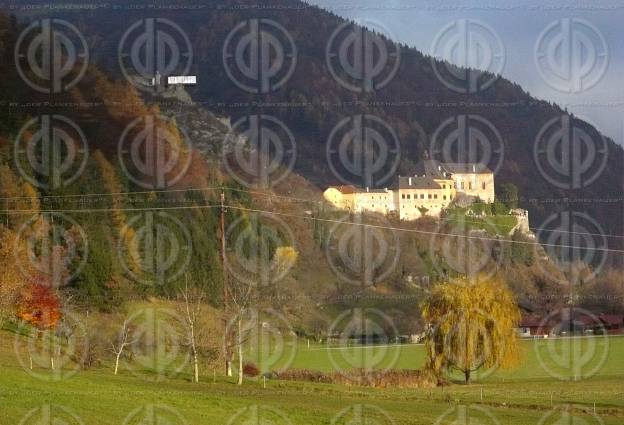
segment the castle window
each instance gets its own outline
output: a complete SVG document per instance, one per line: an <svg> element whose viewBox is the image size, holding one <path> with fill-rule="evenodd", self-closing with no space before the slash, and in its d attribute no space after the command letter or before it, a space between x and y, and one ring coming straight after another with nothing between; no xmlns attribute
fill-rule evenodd
<svg viewBox="0 0 624 425"><path fill-rule="evenodd" d="M486 183L484 182L482 182L482 189L485 190L486 188Z"/></svg>
<svg viewBox="0 0 624 425"><path fill-rule="evenodd" d="M438 195L436 193L434 196L434 199L438 199Z"/></svg>
<svg viewBox="0 0 624 425"><path fill-rule="evenodd" d="M445 194L443 197L443 200L446 200L447 198Z"/></svg>
<svg viewBox="0 0 624 425"><path fill-rule="evenodd" d="M407 196L407 199L411 199L411 195L409 193Z"/></svg>
<svg viewBox="0 0 624 425"><path fill-rule="evenodd" d="M402 199L405 199L406 197L406 195L404 194L402 194Z"/></svg>
<svg viewBox="0 0 624 425"><path fill-rule="evenodd" d="M472 182L469 182L469 190L472 190L473 188Z"/></svg>
<svg viewBox="0 0 624 425"><path fill-rule="evenodd" d="M430 194L428 194L428 199L431 199L432 197L432 195Z"/></svg>
<svg viewBox="0 0 624 425"><path fill-rule="evenodd" d="M425 198L424 194L420 194L420 199L424 199Z"/></svg>
<svg viewBox="0 0 624 425"><path fill-rule="evenodd" d="M465 187L464 182L461 182L461 188L462 190L466 188Z"/></svg>

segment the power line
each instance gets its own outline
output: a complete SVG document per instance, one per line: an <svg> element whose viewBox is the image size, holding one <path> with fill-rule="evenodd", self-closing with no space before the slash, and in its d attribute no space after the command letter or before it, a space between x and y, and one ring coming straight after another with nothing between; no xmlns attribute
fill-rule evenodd
<svg viewBox="0 0 624 425"><path fill-rule="evenodd" d="M14 213L18 215L25 214L43 214L66 213L85 213L108 212L122 212L145 211L168 210L183 210L200 209L219 208L221 205L195 205L193 206L158 207L134 208L112 208L90 209L68 209L46 210L7 210L1 212L5 214L12 214Z"/></svg>
<svg viewBox="0 0 624 425"><path fill-rule="evenodd" d="M300 202L317 203L322 203L322 201L295 197L245 189L226 187L221 187L190 188L182 189L166 189L142 191L134 191L107 193L66 194L65 195L33 196L0 197L0 199L5 201L14 200L41 199L57 199L91 197L103 197L128 196L150 194L182 193L187 192L222 191L241 192L273 198L286 199Z"/></svg>
<svg viewBox="0 0 624 425"><path fill-rule="evenodd" d="M350 222L306 216L255 209L231 206L226 207L238 210L282 216L340 224L353 225L380 229L385 230L402 231L412 233L441 236L456 237L471 239L520 244L531 245L548 246L562 248L585 249L599 251L620 253L624 253L624 250L619 250L607 248L595 247L577 247L572 245L542 244L538 242L506 240L504 239L466 235L460 235L412 229L399 228L391 226L386 226L363 223Z"/></svg>
<svg viewBox="0 0 624 425"><path fill-rule="evenodd" d="M136 191L109 193L100 193L78 194L62 195L19 197L0 197L0 200L5 200L42 199L59 199L89 197L103 197L126 196L152 194L195 192L200 192L224 190L226 191L246 193L270 198L283 199L306 203L323 204L323 201L289 196L238 188L226 187L207 187L203 188L173 189L167 189L144 191ZM534 232L563 233L624 239L624 235L619 235L572 231L560 229L530 228ZM104 209L75 210L50 210L46 211L24 210L10 210L22 213L53 212L104 212L108 210ZM464 222L474 224L483 224L479 222L464 220L453 220L444 218L440 221L453 222ZM124 211L144 211L149 209L130 209ZM107 211L123 211L125 210L110 209ZM4 213L11 214L5 210Z"/></svg>
<svg viewBox="0 0 624 425"><path fill-rule="evenodd" d="M40 196L3 197L0 197L0 200L14 200L37 199L59 199L70 198L93 197L105 197L124 196L135 195L169 193L179 193L193 191L208 191L221 190L221 187L208 187L204 188L173 189L152 190L146 191L137 191L106 193L97 193L75 194Z"/></svg>
<svg viewBox="0 0 624 425"><path fill-rule="evenodd" d="M323 222L345 225L354 225L358 226L385 230L398 231L434 236L441 236L506 243L511 243L536 246L545 246L559 248L582 249L605 252L624 253L624 250L620 250L600 247L580 247L572 245L548 244L543 244L536 241L522 241L503 239L499 238L456 234L403 228L391 226L385 226L373 224L352 222L293 214L229 205L223 205L223 207L235 210L309 220ZM102 209L52 210L45 210L41 211L33 210L9 211L4 211L4 213L15 213L19 214L28 213L36 214L57 213L82 213L126 211L186 210L201 209L222 208L222 205L206 205L163 207L137 208L106 208Z"/></svg>
<svg viewBox="0 0 624 425"><path fill-rule="evenodd" d="M572 234L587 235L604 237L611 238L624 238L624 235L616 235L597 233L572 231L560 229L555 229L539 228L529 227L529 230L539 233L543 232L548 233L563 233ZM482 223L490 224L495 227L494 223L489 223L486 217L482 222L466 220L442 218L440 221L461 223L478 224L484 224Z"/></svg>

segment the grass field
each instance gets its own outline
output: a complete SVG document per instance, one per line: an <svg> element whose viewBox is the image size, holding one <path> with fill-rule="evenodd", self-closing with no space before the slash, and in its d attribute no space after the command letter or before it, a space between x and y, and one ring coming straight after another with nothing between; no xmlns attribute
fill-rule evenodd
<svg viewBox="0 0 624 425"><path fill-rule="evenodd" d="M501 381L549 378L568 378L577 373L583 376L610 376L616 373L624 379L624 337L598 338L563 338L549 341L545 340L526 340L522 342L523 362L517 368L507 371L489 371L486 381L497 382ZM306 368L324 371L331 371L337 368L347 370L354 367L370 367L404 369L419 369L425 364L424 346L414 344L364 347L356 345L348 348L340 347L329 347L322 345L312 345L308 349L306 344L299 344L296 348L296 354L293 361L289 362L290 368ZM576 350L583 353L595 352L582 369L575 370L574 365L565 360L574 358Z"/></svg>
<svg viewBox="0 0 624 425"><path fill-rule="evenodd" d="M0 337L0 424L243 424L442 424L623 424L624 417L624 338L609 338L604 346L593 339L557 340L550 361L540 361L534 346L545 356L548 345L543 341L523 343L526 362L515 371L497 372L482 381L468 386L456 384L444 388L428 389L372 389L308 383L269 381L264 389L261 381L247 381L241 388L219 376L214 384L212 370L204 370L199 384L190 383L190 367L185 368L179 375L158 383L124 370L116 377L109 366L80 372L69 378L56 382L31 376L28 369L20 366L14 347L14 334L2 333ZM424 360L423 347L418 345L366 348L356 347L343 350L297 344L292 366L331 371L336 359L342 359L345 369L359 357L363 363L393 358L392 366L400 368L419 368ZM564 381L553 378L544 367L553 368L563 348L570 348L572 353L592 352L587 372L595 366L600 366L590 378L577 381ZM48 371L39 369L34 371L45 376ZM578 418L575 423L566 413ZM606 357L601 356L604 348L608 351Z"/></svg>
<svg viewBox="0 0 624 425"><path fill-rule="evenodd" d="M460 228L483 230L493 235L508 235L517 224L517 218L509 215L493 215L484 217L470 216L466 215L466 210L459 208L447 212L449 213L444 220Z"/></svg>

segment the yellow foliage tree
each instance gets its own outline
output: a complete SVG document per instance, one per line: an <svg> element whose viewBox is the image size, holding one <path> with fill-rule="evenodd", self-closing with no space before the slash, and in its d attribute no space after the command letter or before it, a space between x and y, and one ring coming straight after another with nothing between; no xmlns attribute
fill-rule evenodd
<svg viewBox="0 0 624 425"><path fill-rule="evenodd" d="M32 185L21 181L15 174L8 165L4 164L0 166L0 197L5 198L2 207L7 210L15 210L32 211L32 215L37 214L40 208L40 204L37 192ZM22 215L7 215L3 224L8 224L9 228L16 229L22 223L25 217L30 218L31 214L25 213Z"/></svg>
<svg viewBox="0 0 624 425"><path fill-rule="evenodd" d="M483 368L509 368L517 364L521 355L516 329L520 319L520 312L513 295L504 283L496 278L479 278L476 282L466 279L459 282L441 284L436 286L424 304L422 314L428 326L425 343L429 359L429 368L438 374L448 371L457 370L463 374L466 384L471 381L471 373Z"/></svg>
<svg viewBox="0 0 624 425"><path fill-rule="evenodd" d="M29 263L26 257L26 253L23 244L14 232L0 225L0 329L7 318L14 317L17 304L22 290L26 284L26 280L24 274L29 272L29 270L23 270L19 267L28 267Z"/></svg>
<svg viewBox="0 0 624 425"><path fill-rule="evenodd" d="M298 258L298 253L294 247L288 246L283 246L276 249L273 259L275 270L277 276L281 276L289 271L293 267L296 262Z"/></svg>
<svg viewBox="0 0 624 425"><path fill-rule="evenodd" d="M123 210L124 204L123 195L118 195L125 190L120 181L113 166L104 156L99 150L94 153L94 158L97 164L101 174L105 189L111 194L112 205L113 209L111 213L111 217L119 236L123 241L125 252L128 258L131 270L135 271L139 270L140 259L139 248L137 245L134 230L126 226L127 220L126 216Z"/></svg>

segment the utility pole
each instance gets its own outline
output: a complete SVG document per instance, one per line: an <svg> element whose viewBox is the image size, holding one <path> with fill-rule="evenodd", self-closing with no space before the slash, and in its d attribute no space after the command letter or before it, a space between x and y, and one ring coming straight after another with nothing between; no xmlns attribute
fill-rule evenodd
<svg viewBox="0 0 624 425"><path fill-rule="evenodd" d="M224 346L225 368L225 376L232 376L231 357L230 355L229 340L227 333L228 328L227 324L228 298L228 278L226 264L226 258L225 223L225 192L222 190L220 197L220 217L221 239L221 255L223 279L223 324Z"/></svg>

